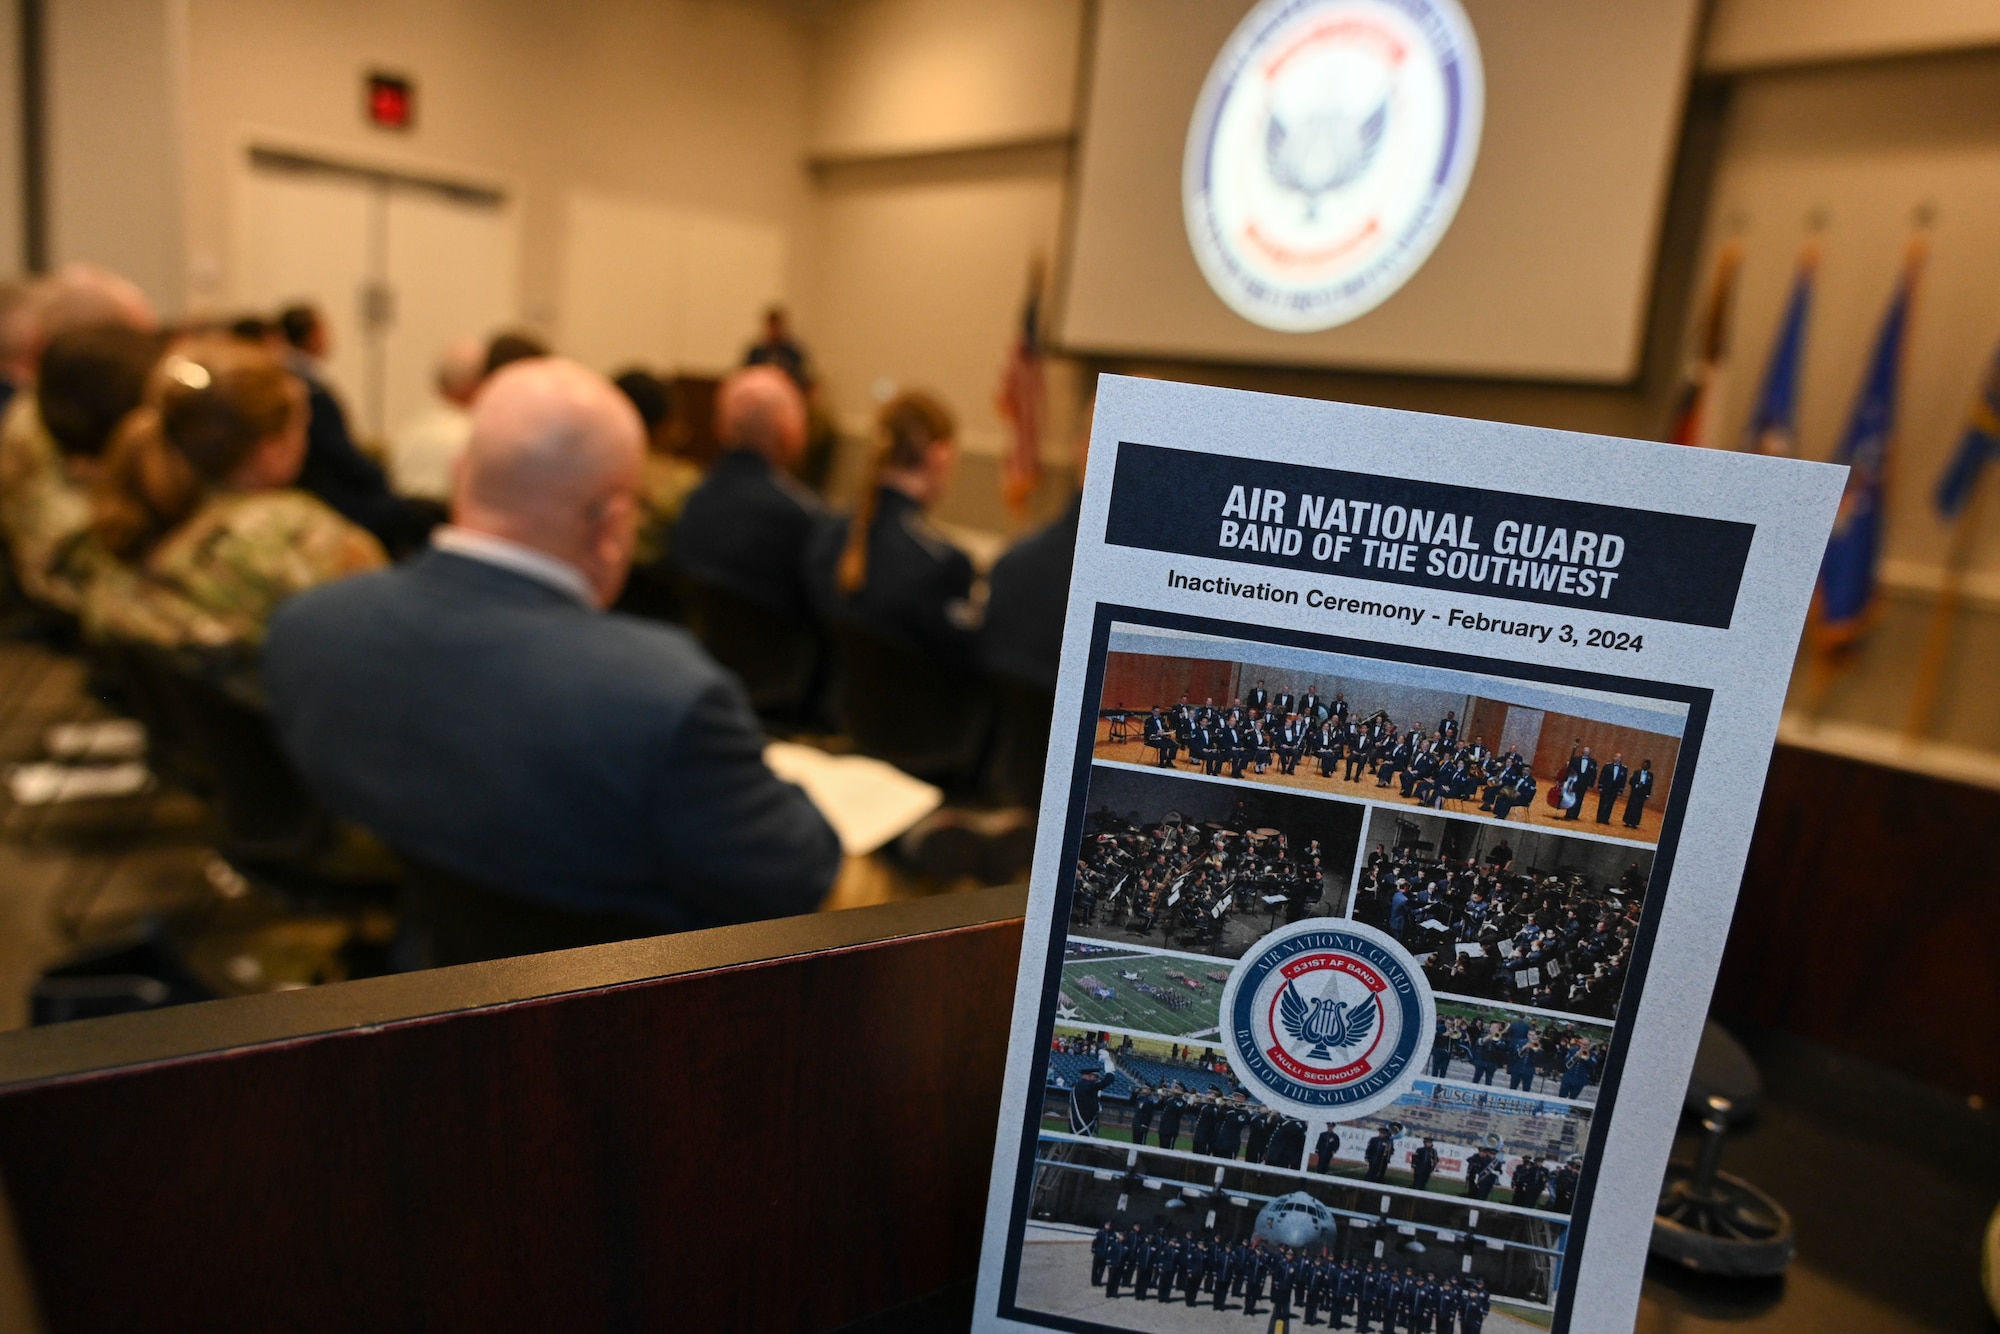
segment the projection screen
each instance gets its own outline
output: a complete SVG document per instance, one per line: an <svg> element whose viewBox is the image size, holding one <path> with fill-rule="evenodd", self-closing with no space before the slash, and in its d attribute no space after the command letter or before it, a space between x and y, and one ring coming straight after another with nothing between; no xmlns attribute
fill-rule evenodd
<svg viewBox="0 0 2000 1334"><path fill-rule="evenodd" d="M1229 268L1212 253L1238 235L1276 255L1290 253L1262 236L1282 210L1306 230L1338 206L1342 176L1386 162L1409 141L1436 150L1437 134L1398 133L1412 117L1369 115L1386 103L1337 44L1317 72L1283 81L1304 42L1280 34L1263 46L1237 47L1250 58L1226 89L1235 102L1202 101L1205 81L1253 6L1241 0L1100 0L1055 332L1061 347L1080 353L1586 382L1622 382L1636 375L1656 245L1698 27L1697 0L1456 0L1287 0L1258 7L1252 23L1305 10L1320 34L1372 8L1388 15L1372 38L1415 71L1410 20L1440 9L1470 21L1469 51L1445 56L1453 96L1480 93L1468 130L1477 140L1454 212L1436 236L1411 235L1422 255L1398 281L1296 318L1260 305L1255 282L1219 292L1205 273ZM1185 180L1192 126L1199 160L1248 162L1243 171L1278 180L1250 210L1208 209L1208 237L1192 236ZM1329 315L1345 322L1297 331L1268 324L1322 324ZM1341 245L1379 242L1360 226ZM1318 94L1355 87L1346 105Z"/></svg>

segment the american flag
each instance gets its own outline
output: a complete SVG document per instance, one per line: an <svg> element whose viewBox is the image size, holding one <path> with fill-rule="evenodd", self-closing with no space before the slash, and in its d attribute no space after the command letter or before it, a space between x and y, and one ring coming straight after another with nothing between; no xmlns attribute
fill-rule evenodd
<svg viewBox="0 0 2000 1334"><path fill-rule="evenodd" d="M1010 509L1018 516L1026 513L1028 501L1041 480L1041 444L1047 417L1047 393L1039 313L1045 268L1039 257L1032 262L1028 290L996 398L997 409L1009 426L1010 439L1002 463L1003 494Z"/></svg>
<svg viewBox="0 0 2000 1334"><path fill-rule="evenodd" d="M1715 440L1715 419L1727 364L1729 323L1736 279L1742 262L1742 247L1733 241L1723 248L1707 297L1700 346L1687 373L1669 437L1671 442L1691 446L1713 447Z"/></svg>

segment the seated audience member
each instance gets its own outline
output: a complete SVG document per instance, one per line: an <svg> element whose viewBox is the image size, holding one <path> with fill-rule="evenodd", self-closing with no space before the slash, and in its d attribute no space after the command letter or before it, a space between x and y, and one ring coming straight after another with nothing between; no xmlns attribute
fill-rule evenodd
<svg viewBox="0 0 2000 1334"><path fill-rule="evenodd" d="M139 405L150 373L162 353L158 336L123 324L105 323L62 332L49 340L41 352L29 409L41 426L36 439L49 449L48 463L22 510L25 528L41 533L47 555L36 569L45 589L56 588L78 610L89 602L92 584L113 566L92 533L89 489L97 477L102 455L122 420Z"/></svg>
<svg viewBox="0 0 2000 1334"><path fill-rule="evenodd" d="M541 358L508 368L481 388L455 494L452 524L434 536L432 549L396 568L317 591L285 608L274 623L263 674L282 745L325 804L417 861L499 892L578 912L643 915L672 930L807 912L827 893L841 860L838 839L805 795L766 769L758 727L739 685L678 628L600 611L616 598L628 569L644 438L635 412L606 380L571 362Z"/></svg>
<svg viewBox="0 0 2000 1334"><path fill-rule="evenodd" d="M535 336L519 331L503 331L490 339L486 347L481 376L488 378L517 361L546 357L550 355L551 349Z"/></svg>
<svg viewBox="0 0 2000 1334"><path fill-rule="evenodd" d="M646 565L656 563L666 555L671 529L692 492L703 479L699 468L674 454L679 428L674 391L670 385L649 372L635 368L620 373L613 381L638 413L646 433L647 446L637 498L641 510L634 550L633 564Z"/></svg>
<svg viewBox="0 0 2000 1334"><path fill-rule="evenodd" d="M1056 684L1081 507L1080 492L1053 523L1015 543L995 564L989 579L989 593L978 644L981 665L988 673L1054 691Z"/></svg>
<svg viewBox="0 0 2000 1334"><path fill-rule="evenodd" d="M86 461L66 463L41 414L38 395L31 387L15 394L0 425L0 532L4 532L16 577L23 591L36 602L66 613L79 612L92 574L92 562L75 559L93 518ZM113 325L150 334L158 324L144 296L126 280L90 265L72 265L37 287L29 310L20 314L27 326L21 336L38 363L47 343L73 332Z"/></svg>
<svg viewBox="0 0 2000 1334"><path fill-rule="evenodd" d="M342 405L323 381L321 365L331 346L326 322L315 307L303 305L286 308L277 321L287 348L287 365L306 385L310 412L305 460L296 484L375 536L386 550L398 555L419 545L436 520L435 512L412 504L392 493L383 469L361 451L353 440Z"/></svg>
<svg viewBox="0 0 2000 1334"><path fill-rule="evenodd" d="M123 423L97 478L94 532L105 550L132 570L135 580L102 579L91 588L85 620L95 634L164 644L259 645L275 606L298 592L385 564L384 552L372 536L296 486L305 454L308 411L305 387L268 352L236 341L197 343L164 359L153 373L146 404Z"/></svg>
<svg viewBox="0 0 2000 1334"><path fill-rule="evenodd" d="M1090 419L1087 412L1076 450L1076 478L1079 489L1061 515L1045 527L1017 541L993 566L979 640L980 665L992 676L1007 677L1051 691L1055 690L1081 509L1081 487L1087 460Z"/></svg>
<svg viewBox="0 0 2000 1334"><path fill-rule="evenodd" d="M21 280L0 281L0 416L4 413L16 393L32 385L39 351L40 324L36 307L38 294L35 284Z"/></svg>
<svg viewBox="0 0 2000 1334"><path fill-rule="evenodd" d="M971 659L977 626L970 602L974 574L970 559L926 523L925 513L943 496L956 456L955 425L947 408L926 394L906 391L884 406L878 424L878 440L870 477L852 518L823 522L807 556L813 590L825 618L842 620L956 661Z"/></svg>
<svg viewBox="0 0 2000 1334"><path fill-rule="evenodd" d="M388 442L387 458L390 481L400 495L449 502L453 470L470 430L469 406L481 383L486 349L477 339L465 338L450 343L440 355L433 375L437 400L397 429Z"/></svg>
<svg viewBox="0 0 2000 1334"><path fill-rule="evenodd" d="M740 371L724 381L717 398L717 426L725 448L704 479L687 498L670 537L670 553L681 572L776 610L803 615L809 608L803 573L808 544L826 512L816 497L789 476L787 470L806 442L806 408L800 392L782 370L764 365Z"/></svg>

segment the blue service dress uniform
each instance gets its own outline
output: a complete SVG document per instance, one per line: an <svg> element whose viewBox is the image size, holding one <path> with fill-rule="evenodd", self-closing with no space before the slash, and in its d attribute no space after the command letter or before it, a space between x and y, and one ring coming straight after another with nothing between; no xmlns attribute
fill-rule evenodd
<svg viewBox="0 0 2000 1334"><path fill-rule="evenodd" d="M1124 1234L1114 1233L1105 1250L1105 1297L1115 1299L1128 1259L1130 1246Z"/></svg>
<svg viewBox="0 0 2000 1334"><path fill-rule="evenodd" d="M1441 1156L1438 1150L1430 1144L1425 1144L1413 1153L1411 1161L1412 1185L1414 1189L1422 1190L1427 1189L1428 1181L1439 1163Z"/></svg>

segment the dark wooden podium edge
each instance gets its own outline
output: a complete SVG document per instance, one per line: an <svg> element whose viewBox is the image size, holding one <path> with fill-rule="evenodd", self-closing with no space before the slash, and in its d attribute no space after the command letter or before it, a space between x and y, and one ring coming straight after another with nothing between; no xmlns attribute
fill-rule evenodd
<svg viewBox="0 0 2000 1334"><path fill-rule="evenodd" d="M1007 886L398 975L206 1002L155 1011L0 1033L0 1096L26 1088L345 1033L431 1022L470 1011L536 1004L553 998L810 955L869 948L903 938L977 929L1024 916L1027 887Z"/></svg>

